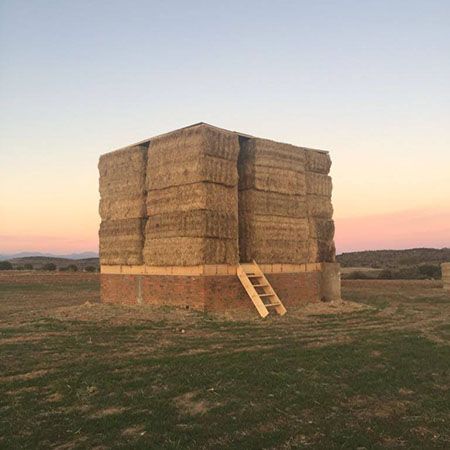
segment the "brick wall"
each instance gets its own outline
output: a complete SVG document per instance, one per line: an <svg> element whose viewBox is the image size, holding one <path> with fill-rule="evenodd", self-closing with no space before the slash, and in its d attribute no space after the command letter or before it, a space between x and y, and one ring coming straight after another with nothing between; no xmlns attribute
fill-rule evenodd
<svg viewBox="0 0 450 450"><path fill-rule="evenodd" d="M106 303L127 304L144 304L188 307L199 310L219 313L238 310L251 312L256 310L236 275L224 276L182 276L160 275L133 275L101 274L101 300ZM320 272L303 272L301 273L290 273L268 274L267 277L280 298L287 308L298 306L304 303L318 301L320 297Z"/></svg>

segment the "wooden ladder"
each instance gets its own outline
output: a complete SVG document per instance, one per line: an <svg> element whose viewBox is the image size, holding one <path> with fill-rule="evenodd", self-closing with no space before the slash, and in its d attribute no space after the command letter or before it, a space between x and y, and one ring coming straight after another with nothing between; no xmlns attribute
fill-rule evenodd
<svg viewBox="0 0 450 450"><path fill-rule="evenodd" d="M255 261L251 263L242 263L237 268L237 275L242 284L255 306L261 317L266 317L269 313L268 308L272 308L281 316L286 313L286 309L272 287Z"/></svg>

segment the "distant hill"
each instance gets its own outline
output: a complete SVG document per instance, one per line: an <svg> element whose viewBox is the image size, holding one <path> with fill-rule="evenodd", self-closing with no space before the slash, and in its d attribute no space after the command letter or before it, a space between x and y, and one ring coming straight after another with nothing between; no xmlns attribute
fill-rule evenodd
<svg viewBox="0 0 450 450"><path fill-rule="evenodd" d="M427 264L432 264L437 265L443 262L450 262L450 248L435 249L431 248L413 248L415 249L395 250L384 250L364 251L344 253L337 255L337 261L344 267L359 267L382 268L397 268L416 265Z"/></svg>
<svg viewBox="0 0 450 450"><path fill-rule="evenodd" d="M0 261L4 260L8 260L26 257L49 257L53 258L74 259L81 259L94 258L98 258L98 253L94 252L87 252L75 253L64 255L58 255L49 253L33 252L19 252L21 253L7 254L0 254Z"/></svg>
<svg viewBox="0 0 450 450"><path fill-rule="evenodd" d="M26 264L31 264L33 267L33 269L40 269L46 264L52 263L58 268L64 268L70 265L76 265L79 270L81 270L89 266L93 266L98 268L99 264L99 257L89 258L75 259L58 257L36 256L24 256L26 257L13 258L8 260L13 266L15 268L22 266L22 267Z"/></svg>

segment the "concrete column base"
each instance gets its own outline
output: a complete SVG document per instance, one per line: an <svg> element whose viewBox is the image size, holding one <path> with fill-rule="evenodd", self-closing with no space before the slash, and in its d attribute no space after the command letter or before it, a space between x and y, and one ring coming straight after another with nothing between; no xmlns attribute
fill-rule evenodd
<svg viewBox="0 0 450 450"><path fill-rule="evenodd" d="M321 282L321 297L322 301L332 301L341 300L341 286L340 263L322 263Z"/></svg>

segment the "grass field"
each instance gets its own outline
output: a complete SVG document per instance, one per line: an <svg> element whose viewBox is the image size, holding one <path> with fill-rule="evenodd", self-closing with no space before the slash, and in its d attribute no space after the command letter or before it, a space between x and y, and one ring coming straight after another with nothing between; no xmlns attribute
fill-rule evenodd
<svg viewBox="0 0 450 450"><path fill-rule="evenodd" d="M337 310L320 315L289 312L284 318L227 321L189 311L99 305L98 274L0 272L0 448L94 448L209 449L380 448L450 448L450 295L442 290L439 282L358 280L343 282L343 297L368 307L341 313Z"/></svg>

